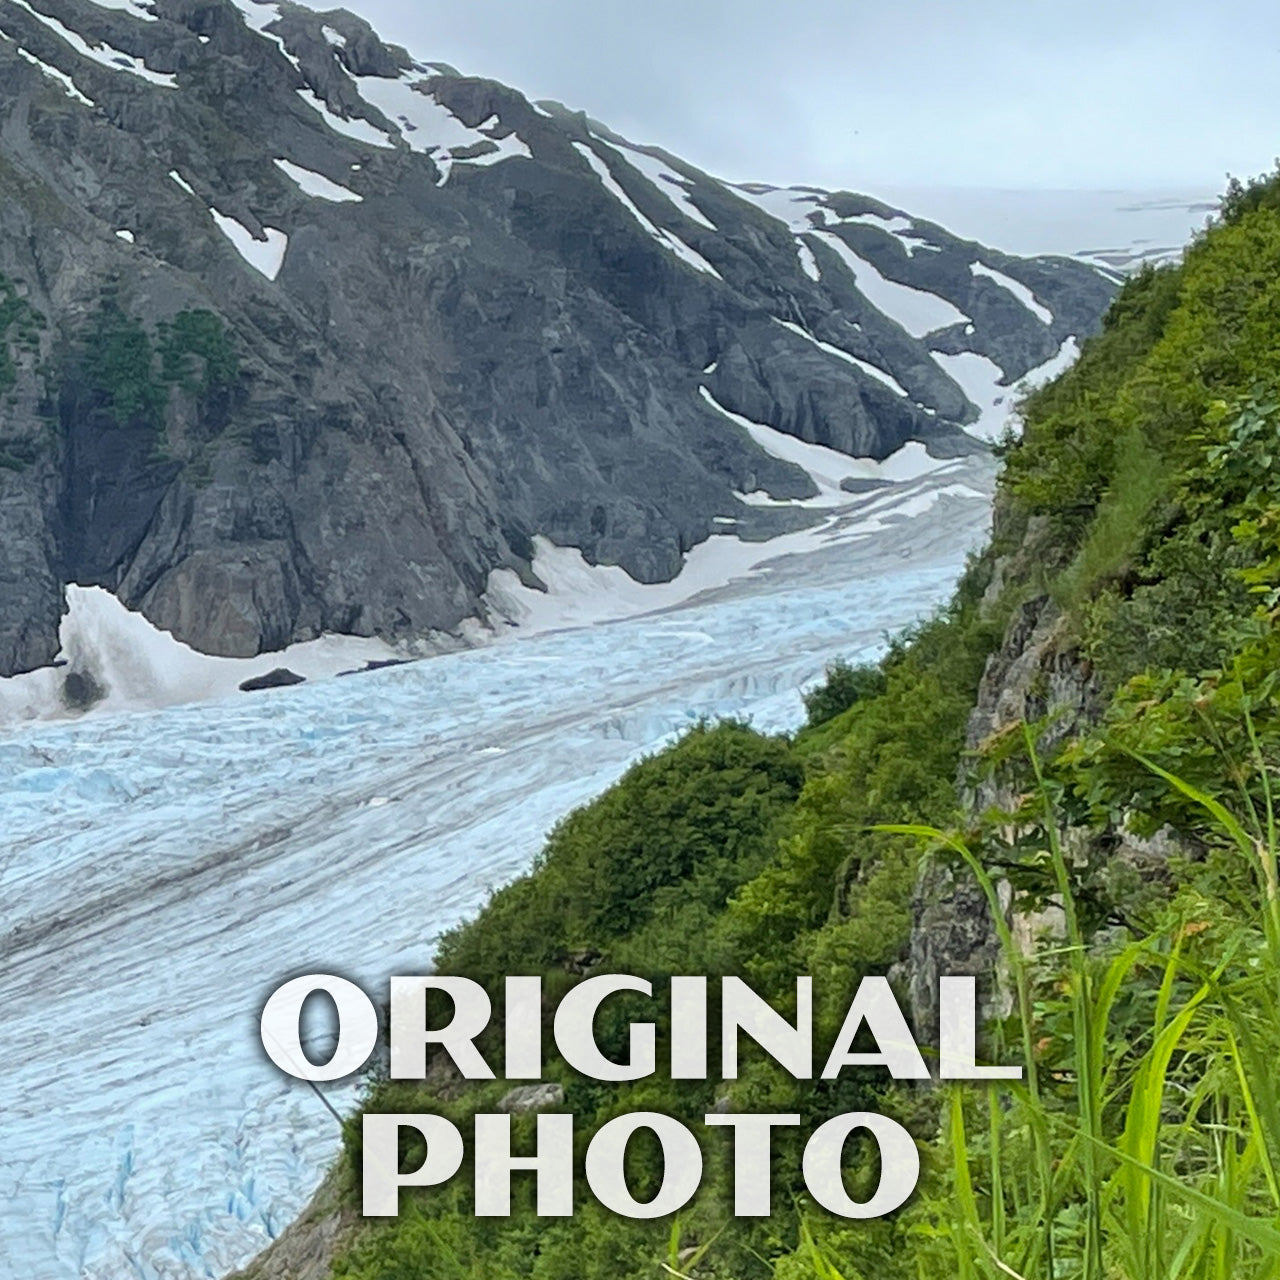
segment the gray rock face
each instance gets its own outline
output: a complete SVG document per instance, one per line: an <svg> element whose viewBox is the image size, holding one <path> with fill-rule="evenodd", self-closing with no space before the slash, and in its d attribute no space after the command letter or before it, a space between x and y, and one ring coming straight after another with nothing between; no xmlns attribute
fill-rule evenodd
<svg viewBox="0 0 1280 1280"><path fill-rule="evenodd" d="M539 534L649 582L669 579L720 517L767 518L735 495L763 489L780 500L813 494L809 476L767 452L713 404L807 441L879 459L914 439L942 454L977 447L961 428L977 414L935 353L987 355L1012 382L1096 325L1115 287L1096 270L1059 259L1019 260L978 247L858 195L730 187L656 149L637 148L586 117L436 64L417 64L351 14L225 0L159 0L107 7L80 0L0 0L0 676L51 661L67 581L105 587L183 640L209 653L246 657L331 631L403 641L451 629L481 612L489 572L507 566L532 584L532 538ZM930 294L938 324L925 332L909 312Z"/></svg>
<svg viewBox="0 0 1280 1280"><path fill-rule="evenodd" d="M541 1111L565 1105L565 1092L563 1086L557 1083L544 1083L518 1087L505 1094L498 1104L499 1110L511 1114L522 1114Z"/></svg>
<svg viewBox="0 0 1280 1280"><path fill-rule="evenodd" d="M1067 739L1096 722L1103 710L1099 682L1076 648L1064 641L1061 612L1046 596L1024 603L1010 622L1000 649L989 658L967 728L966 751L973 751L1011 727L1023 723L1047 723L1038 745L1046 759ZM1002 970L1001 946L984 892L968 870L955 871L940 863L927 866L918 881L913 907L913 923L907 967L910 1000L918 1032L934 1036L938 1022L938 980L941 975L977 976L989 1013L1005 1014L994 979ZM996 807L1007 811L1016 808L1018 787L998 771L965 790L966 806L977 814ZM1012 908L1007 884L999 883L1006 909ZM1015 937L1021 941L1025 932L1011 916ZM1003 578L1002 567L997 563L997 581Z"/></svg>

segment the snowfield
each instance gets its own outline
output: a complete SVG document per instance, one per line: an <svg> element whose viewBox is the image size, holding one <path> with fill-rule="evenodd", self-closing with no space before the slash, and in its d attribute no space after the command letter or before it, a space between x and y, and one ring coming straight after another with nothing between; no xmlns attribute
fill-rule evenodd
<svg viewBox="0 0 1280 1280"><path fill-rule="evenodd" d="M803 716L799 690L837 656L871 655L893 631L947 598L968 549L986 534L993 465L976 458L856 496L797 541L761 546L721 582L673 608L575 629L563 593L521 638L347 679L146 712L105 712L73 722L31 724L0 738L1 1001L4 1009L0 1187L0 1273L15 1280L174 1280L225 1275L264 1248L301 1210L340 1147L338 1125L309 1087L282 1079L257 1044L256 1018L268 993L292 975L336 971L381 992L389 975L423 970L439 932L476 910L489 889L525 869L555 820L611 783L628 764L702 716L750 716L763 729L793 728ZM572 555L544 547L538 560L554 591L574 588ZM595 569L596 616L661 603L641 594L618 602ZM328 1091L339 1110L356 1102L355 1086Z"/></svg>

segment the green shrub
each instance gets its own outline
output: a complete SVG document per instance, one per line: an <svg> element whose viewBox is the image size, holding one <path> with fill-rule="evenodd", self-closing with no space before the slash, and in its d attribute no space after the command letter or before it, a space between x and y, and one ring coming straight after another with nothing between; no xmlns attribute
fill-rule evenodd
<svg viewBox="0 0 1280 1280"><path fill-rule="evenodd" d="M728 894L767 859L779 820L791 809L803 783L803 771L786 740L760 735L744 724L697 725L672 747L638 763L597 800L571 814L555 828L530 874L496 892L481 918L444 938L438 957L440 968L494 983L508 973L539 972L574 952L593 950L604 954L676 905L721 909ZM672 931L685 944L684 931Z"/></svg>
<svg viewBox="0 0 1280 1280"><path fill-rule="evenodd" d="M1277 161L1278 171L1243 181L1234 177L1229 180L1228 188L1220 203L1219 218L1226 223L1236 223L1249 213L1262 209L1280 212L1280 161Z"/></svg>
<svg viewBox="0 0 1280 1280"><path fill-rule="evenodd" d="M812 728L832 720L865 698L877 696L884 691L885 683L883 672L878 664L864 664L853 666L842 660L828 667L822 682L804 695L808 726Z"/></svg>
<svg viewBox="0 0 1280 1280"><path fill-rule="evenodd" d="M1120 393L1162 339L1180 298L1184 277L1183 267L1145 268L1127 281L1108 314L1102 333L1084 343L1080 361L1062 376L1033 393L1022 403L1023 439L1006 450L1003 493L1026 512L1050 517L1061 540L1078 541L1114 473L1117 441L1124 435L1119 421Z"/></svg>
<svg viewBox="0 0 1280 1280"><path fill-rule="evenodd" d="M124 310L114 294L107 294L80 334L78 361L86 389L113 423L120 427L140 425L159 431L167 392L154 375L154 348L144 326Z"/></svg>
<svg viewBox="0 0 1280 1280"><path fill-rule="evenodd" d="M239 376L239 361L231 339L220 317L208 310L186 310L177 314L172 322L162 322L159 327L157 348L161 364L161 375L166 382L179 383L190 392L202 394L232 386Z"/></svg>
<svg viewBox="0 0 1280 1280"><path fill-rule="evenodd" d="M232 340L219 316L207 310L186 310L158 326L154 342L145 325L126 309L119 286L107 285L98 306L81 327L74 342L64 381L74 387L82 412L99 413L118 427L144 427L161 434L172 387L177 385L198 398L203 411L212 397L233 387L239 375L239 362Z"/></svg>
<svg viewBox="0 0 1280 1280"><path fill-rule="evenodd" d="M0 395L10 390L16 385L18 367L15 353L33 355L39 351L39 335L46 325L43 316L18 295L17 285L0 272Z"/></svg>

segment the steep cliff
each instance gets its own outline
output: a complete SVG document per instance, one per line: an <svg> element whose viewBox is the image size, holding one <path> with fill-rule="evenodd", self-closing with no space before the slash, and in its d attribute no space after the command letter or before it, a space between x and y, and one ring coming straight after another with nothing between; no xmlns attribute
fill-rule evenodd
<svg viewBox="0 0 1280 1280"><path fill-rule="evenodd" d="M655 148L635 146L584 115L408 56L350 14L241 0L0 0L0 676L53 660L65 583L101 586L201 651L243 657L329 632L412 641L481 614L489 573L509 567L529 582L536 534L651 583L674 577L686 552L726 521L756 539L815 517L787 503L813 495L812 480L744 430L741 419L854 455L883 459L914 439L941 457L981 447L964 428L979 421L976 385L1012 384L1093 330L1115 287L1105 273L1066 259L1011 259L858 195L725 184Z"/></svg>

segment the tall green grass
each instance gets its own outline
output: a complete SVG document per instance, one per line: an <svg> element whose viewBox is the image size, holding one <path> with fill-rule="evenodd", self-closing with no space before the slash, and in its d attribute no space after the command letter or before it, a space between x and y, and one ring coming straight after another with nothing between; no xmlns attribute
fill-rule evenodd
<svg viewBox="0 0 1280 1280"><path fill-rule="evenodd" d="M1117 442L1114 473L1081 546L1073 561L1054 581L1052 589L1056 602L1065 609L1077 609L1101 584L1122 575L1134 565L1149 530L1151 511L1169 492L1170 464L1150 443L1139 428L1130 428Z"/></svg>
<svg viewBox="0 0 1280 1280"><path fill-rule="evenodd" d="M1021 1084L951 1087L944 1108L944 1170L918 1210L919 1276L931 1280L1272 1280L1280 1274L1280 888L1273 773L1254 740L1255 764L1264 782L1261 805L1243 795L1239 812L1147 760L1140 763L1203 812L1206 832L1239 861L1238 870L1257 887L1252 907L1242 912L1189 890L1176 896L1160 928L1126 944L1102 948L1084 936L1058 814L1026 730L1046 862L1062 913L1062 927L1030 954L1013 938L995 880L965 839L930 827L893 827L955 853L983 888L999 935L1015 1009L1016 1045L1025 1073Z"/></svg>

